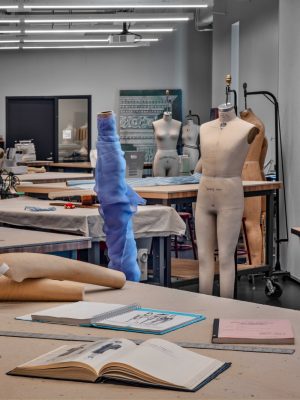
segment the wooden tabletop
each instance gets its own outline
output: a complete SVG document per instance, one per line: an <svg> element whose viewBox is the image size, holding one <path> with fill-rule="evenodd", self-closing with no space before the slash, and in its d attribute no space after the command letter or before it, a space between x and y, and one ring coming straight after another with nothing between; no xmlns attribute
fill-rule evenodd
<svg viewBox="0 0 300 400"><path fill-rule="evenodd" d="M92 301L125 304L137 302L146 307L205 314L206 320L169 333L160 337L165 340L211 343L213 318L279 318L291 320L295 336L295 346L277 346L297 349L294 355L214 350L191 350L223 361L232 362L232 366L226 371L195 393L177 392L167 390L137 387L119 384L98 384L9 376L5 374L18 365L67 343L61 341L11 337L0 337L0 352L1 356L0 371L0 400L36 400L63 399L70 400L129 399L133 400L196 399L262 399L266 400L299 399L300 332L300 312L282 308L204 295L181 290L163 288L158 286L135 283L127 283L122 290L110 290L93 286L87 294L85 299ZM15 320L15 317L52 307L60 303L24 303L0 303L0 318L1 330L20 331L40 333L90 335L97 337L150 339L152 335L101 329L37 323Z"/></svg>
<svg viewBox="0 0 300 400"><path fill-rule="evenodd" d="M64 234L25 229L21 229L4 227L0 227L0 253L17 252L35 252L44 253L65 251L91 248L92 245L90 237L79 236Z"/></svg>
<svg viewBox="0 0 300 400"><path fill-rule="evenodd" d="M168 200L184 198L192 198L196 199L198 191L198 184L185 184L183 185L175 185L140 187L134 187L135 191L142 197L146 199ZM32 185L24 183L17 186L17 190L27 193L53 194L69 196L76 195L95 194L93 190L89 190L79 189L72 186L67 186L66 183ZM282 187L282 182L254 181L243 181L243 188L245 193L249 193L259 191L273 191Z"/></svg>
<svg viewBox="0 0 300 400"><path fill-rule="evenodd" d="M18 179L22 182L31 182L35 184L42 183L67 182L65 181L72 180L79 180L94 179L93 175L89 173L76 173L54 172L45 172L43 173L37 173L17 175Z"/></svg>
<svg viewBox="0 0 300 400"><path fill-rule="evenodd" d="M67 168L78 169L91 169L92 167L90 162L54 162L49 165L51 167L69 169Z"/></svg>

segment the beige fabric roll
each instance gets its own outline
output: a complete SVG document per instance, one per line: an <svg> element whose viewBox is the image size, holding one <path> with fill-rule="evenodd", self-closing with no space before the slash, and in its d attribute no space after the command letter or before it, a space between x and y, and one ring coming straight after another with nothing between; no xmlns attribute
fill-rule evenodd
<svg viewBox="0 0 300 400"><path fill-rule="evenodd" d="M122 288L126 280L125 276L122 272L85 262L75 260L47 254L31 253L23 252L25 253L6 253L0 254L0 265L5 264L10 268L4 274L8 277L17 282L21 282L26 279L33 278L46 278L56 280L66 280L115 288Z"/></svg>
<svg viewBox="0 0 300 400"><path fill-rule="evenodd" d="M60 281L48 279L27 279L20 283L14 281L4 276L0 276L0 301L79 301L84 299L84 286L83 284L67 281Z"/></svg>

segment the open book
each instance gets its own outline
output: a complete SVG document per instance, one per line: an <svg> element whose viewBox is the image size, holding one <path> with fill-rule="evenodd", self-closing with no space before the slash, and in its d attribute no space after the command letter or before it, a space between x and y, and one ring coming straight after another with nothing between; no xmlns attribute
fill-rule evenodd
<svg viewBox="0 0 300 400"><path fill-rule="evenodd" d="M18 375L69 380L77 380L90 382L103 381L109 379L131 383L188 391L196 391L229 367L231 363L225 363L221 361L192 352L170 342L160 339L150 339L138 345L128 339L110 339L110 340L81 345L63 346L17 367L7 374L12 375Z"/></svg>
<svg viewBox="0 0 300 400"><path fill-rule="evenodd" d="M126 306L118 304L101 303L93 302L80 301L78 302L59 306L17 318L19 319L70 325L77 325L90 326L94 327L156 334L164 334L174 330L205 319L204 315L142 308L137 304L133 304Z"/></svg>
<svg viewBox="0 0 300 400"><path fill-rule="evenodd" d="M215 319L213 325L213 329L212 342L217 343L224 343L265 344L294 344L294 336L291 324L289 320L275 319Z"/></svg>

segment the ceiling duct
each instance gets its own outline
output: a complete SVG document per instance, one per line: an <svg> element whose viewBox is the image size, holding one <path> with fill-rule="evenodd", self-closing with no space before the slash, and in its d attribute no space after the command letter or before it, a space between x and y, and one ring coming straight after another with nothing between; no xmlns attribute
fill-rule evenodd
<svg viewBox="0 0 300 400"><path fill-rule="evenodd" d="M213 16L214 0L207 0L206 2L209 6L206 8L197 9L195 12L195 27L197 31L202 31L207 30L212 27L213 23Z"/></svg>

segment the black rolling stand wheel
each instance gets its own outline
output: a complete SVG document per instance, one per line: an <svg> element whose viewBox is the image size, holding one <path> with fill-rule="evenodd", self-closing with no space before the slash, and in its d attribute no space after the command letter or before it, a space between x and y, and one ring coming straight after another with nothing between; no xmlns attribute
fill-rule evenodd
<svg viewBox="0 0 300 400"><path fill-rule="evenodd" d="M283 291L279 283L271 279L273 278L267 278L267 281L265 289L265 293L267 297L272 298L278 298L281 296Z"/></svg>

